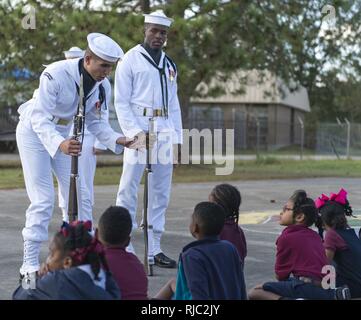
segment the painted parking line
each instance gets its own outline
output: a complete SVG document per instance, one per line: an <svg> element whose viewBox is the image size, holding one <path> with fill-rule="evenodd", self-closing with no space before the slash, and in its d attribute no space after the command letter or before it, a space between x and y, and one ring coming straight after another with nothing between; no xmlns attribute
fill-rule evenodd
<svg viewBox="0 0 361 320"><path fill-rule="evenodd" d="M263 263L266 261L261 259L260 259L249 256L246 256L245 261L246 263L250 262Z"/></svg>
<svg viewBox="0 0 361 320"><path fill-rule="evenodd" d="M275 246L274 240L268 241L264 241L247 239L247 244L251 246L259 246L263 247L274 248ZM191 238L191 236L188 231L165 231L164 233L167 235L179 236L182 237ZM255 230L251 230L247 228L242 228L243 230L247 232L259 232L265 234L279 235L279 233L277 232L261 231ZM259 262L263 260L260 260L253 257L252 259L250 256L249 260L250 260Z"/></svg>
<svg viewBox="0 0 361 320"><path fill-rule="evenodd" d="M265 234L276 235L280 235L281 231L279 232L273 231L257 230L250 229L242 226L242 230L247 232L258 233Z"/></svg>
<svg viewBox="0 0 361 320"><path fill-rule="evenodd" d="M262 224L265 224L271 221L273 217L274 216L269 216L267 219L262 222Z"/></svg>
<svg viewBox="0 0 361 320"><path fill-rule="evenodd" d="M242 212L239 216L239 224L243 225L250 224L264 224L274 220L276 216L279 216L279 211L269 210L270 211L266 211L254 212L256 211L250 212Z"/></svg>

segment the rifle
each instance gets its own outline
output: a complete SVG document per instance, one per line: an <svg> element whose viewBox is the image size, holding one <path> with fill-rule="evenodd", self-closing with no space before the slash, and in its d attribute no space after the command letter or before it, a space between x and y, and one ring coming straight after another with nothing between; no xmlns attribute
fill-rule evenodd
<svg viewBox="0 0 361 320"><path fill-rule="evenodd" d="M154 134L154 120L152 117L149 121L149 128L148 133L146 136L146 153L147 151L146 160L145 178L144 191L144 198L143 221L143 228L145 245L144 262L145 271L149 276L153 276L153 266L155 263L154 259L153 230L153 226L151 220L151 213L153 200L153 196L151 191L152 179L152 173L153 175L151 164L151 149L150 140Z"/></svg>
<svg viewBox="0 0 361 320"><path fill-rule="evenodd" d="M78 155L71 157L71 164L70 185L69 190L68 213L69 223L77 220L78 216L78 181L79 177L78 170ZM71 138L81 142L84 134L85 114L84 97L83 78L82 73L80 77L79 92L79 100L77 113L73 119L73 134Z"/></svg>

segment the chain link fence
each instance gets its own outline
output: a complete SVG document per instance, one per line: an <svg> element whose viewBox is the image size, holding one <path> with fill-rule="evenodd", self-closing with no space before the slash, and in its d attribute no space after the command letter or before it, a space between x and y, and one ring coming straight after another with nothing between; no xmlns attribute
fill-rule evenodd
<svg viewBox="0 0 361 320"><path fill-rule="evenodd" d="M335 123L318 123L312 126L308 124L300 119L293 123L279 122L272 121L262 118L258 119L254 117L250 117L240 114L232 120L225 120L220 116L216 119L193 116L189 121L189 128L195 128L199 130L208 128L212 130L221 128L234 130L234 144L235 152L241 154L257 154L261 153L268 154L293 154L303 156L311 155L330 156L338 158L344 158L357 157L361 156L361 123L351 123L347 121Z"/></svg>
<svg viewBox="0 0 361 320"><path fill-rule="evenodd" d="M13 113L11 108L7 109L0 110L0 152L15 152L16 150L15 131L18 120L18 116L14 114Z"/></svg>
<svg viewBox="0 0 361 320"><path fill-rule="evenodd" d="M316 139L317 142L316 147L316 154L334 155L339 158L344 157L348 158L357 156L361 156L361 123L352 123L346 120L344 122L332 123L320 123L318 127Z"/></svg>
<svg viewBox="0 0 361 320"><path fill-rule="evenodd" d="M214 109L210 114L198 113L191 113L189 119L188 128L200 130L207 129L212 132L216 129L222 129L223 133L227 129L232 129L234 133L234 149L236 154L271 154L298 155L302 157L305 155L324 155L340 158L361 157L361 123L352 123L345 119L342 123L338 118L336 123L321 123L311 126L304 123L300 119L294 122L281 122L271 121L265 117L256 117L253 115L240 112L235 113L232 120L224 119L224 115L221 109ZM0 110L0 152L12 152L16 151L15 130L18 120L18 115L10 110ZM119 126L114 109L110 112L110 123L114 130L119 131ZM226 138L221 141L225 149Z"/></svg>

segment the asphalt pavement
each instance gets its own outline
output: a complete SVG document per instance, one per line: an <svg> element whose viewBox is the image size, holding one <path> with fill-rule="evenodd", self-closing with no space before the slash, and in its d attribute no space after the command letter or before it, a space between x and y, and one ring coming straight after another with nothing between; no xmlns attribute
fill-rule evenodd
<svg viewBox="0 0 361 320"><path fill-rule="evenodd" d="M240 189L242 196L241 216L240 220L246 236L248 248L248 253L245 263L245 275L247 287L250 288L255 285L274 278L274 270L275 240L282 229L272 217L277 214L294 190L302 188L309 192L310 196L314 198L322 193L337 192L342 186L348 191L351 205L355 208L361 208L361 179L355 178L319 178L315 179L279 180L244 181L232 181ZM0 190L0 299L10 299L12 294L18 283L19 270L22 260L22 240L21 231L25 222L25 211L29 203L25 189L16 189L14 190ZM177 259L182 247L193 240L188 231L190 216L194 207L198 202L206 200L215 183L173 184L171 200L167 213L166 224L166 230L162 239L162 247L164 252L173 258ZM110 205L114 205L118 186L95 186L95 195L94 219L96 224L102 212ZM162 269L155 266L155 275L149 278L149 295L152 296L166 283L168 279L176 275L176 269ZM133 233L132 240L138 257L143 260L144 245L142 231L138 230ZM49 229L49 234L52 235L59 227L61 223L60 209L56 208ZM140 220L142 205L142 188L139 189L139 196L138 221ZM47 242L42 245L41 258L45 259L47 252Z"/></svg>

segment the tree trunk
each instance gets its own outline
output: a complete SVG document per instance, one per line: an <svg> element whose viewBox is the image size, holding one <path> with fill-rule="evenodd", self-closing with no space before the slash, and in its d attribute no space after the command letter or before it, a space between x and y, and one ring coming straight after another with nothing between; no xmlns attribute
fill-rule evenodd
<svg viewBox="0 0 361 320"><path fill-rule="evenodd" d="M190 96L187 94L179 94L179 100L181 108L182 116L182 120L183 128L189 129L190 122L189 121L189 116L190 100Z"/></svg>
<svg viewBox="0 0 361 320"><path fill-rule="evenodd" d="M142 12L147 14L150 13L150 0L140 0L140 4L141 6Z"/></svg>

